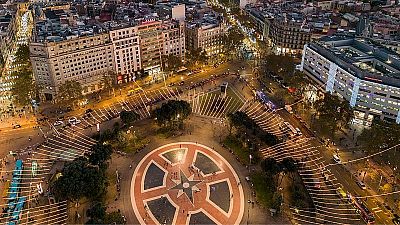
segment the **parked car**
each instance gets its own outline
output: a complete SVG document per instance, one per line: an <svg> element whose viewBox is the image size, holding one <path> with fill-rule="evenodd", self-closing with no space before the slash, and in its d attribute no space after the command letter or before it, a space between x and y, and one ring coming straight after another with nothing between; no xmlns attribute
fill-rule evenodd
<svg viewBox="0 0 400 225"><path fill-rule="evenodd" d="M75 117L70 117L72 118L69 118L68 122L73 125L77 125L77 124L81 123L81 121Z"/></svg>
<svg viewBox="0 0 400 225"><path fill-rule="evenodd" d="M17 124L16 123L13 127L13 129L16 129L21 128L21 125Z"/></svg>
<svg viewBox="0 0 400 225"><path fill-rule="evenodd" d="M90 109L90 108L86 110L85 113L86 114L93 112L93 109Z"/></svg>
<svg viewBox="0 0 400 225"><path fill-rule="evenodd" d="M60 126L64 124L63 121L57 120L59 121L54 122L54 124L52 125L56 126Z"/></svg>
<svg viewBox="0 0 400 225"><path fill-rule="evenodd" d="M333 158L334 162L338 163L336 164L341 164L342 162L338 155L333 155Z"/></svg>
<svg viewBox="0 0 400 225"><path fill-rule="evenodd" d="M361 181L357 180L356 183L362 190L366 190L367 189L366 186L363 181Z"/></svg>

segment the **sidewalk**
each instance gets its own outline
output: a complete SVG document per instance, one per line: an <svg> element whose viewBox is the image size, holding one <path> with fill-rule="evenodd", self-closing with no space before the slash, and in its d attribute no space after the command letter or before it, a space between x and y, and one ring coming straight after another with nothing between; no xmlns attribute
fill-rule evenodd
<svg viewBox="0 0 400 225"><path fill-rule="evenodd" d="M0 120L0 131L4 129L12 129L14 125L19 124L17 125L21 125L21 127L25 127L27 126L32 127L36 125L36 116L30 113L25 116L24 115L20 117L19 116L9 117L2 117Z"/></svg>

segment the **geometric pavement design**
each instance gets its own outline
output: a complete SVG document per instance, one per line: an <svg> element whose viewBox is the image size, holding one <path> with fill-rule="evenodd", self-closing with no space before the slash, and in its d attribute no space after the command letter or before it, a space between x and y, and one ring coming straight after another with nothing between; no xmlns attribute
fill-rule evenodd
<svg viewBox="0 0 400 225"><path fill-rule="evenodd" d="M191 142L181 142L177 143L173 143L162 146L148 153L138 164L134 172L131 183L131 199L133 210L140 224L239 224L242 220L244 208L244 194L237 175L230 164L220 155L209 147L199 144Z"/></svg>

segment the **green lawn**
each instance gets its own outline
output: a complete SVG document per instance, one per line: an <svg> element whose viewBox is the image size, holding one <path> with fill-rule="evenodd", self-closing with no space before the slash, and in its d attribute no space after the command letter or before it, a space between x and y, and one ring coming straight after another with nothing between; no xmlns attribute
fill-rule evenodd
<svg viewBox="0 0 400 225"><path fill-rule="evenodd" d="M250 162L248 149L246 149L238 139L231 135L230 135L226 137L223 143L229 149L237 156L240 162L246 164L247 166Z"/></svg>
<svg viewBox="0 0 400 225"><path fill-rule="evenodd" d="M256 172L251 175L251 180L253 183L256 194L257 200L261 205L267 208L270 208L272 204L272 200L273 198L274 192L272 191L271 182L269 182L265 174L261 172Z"/></svg>

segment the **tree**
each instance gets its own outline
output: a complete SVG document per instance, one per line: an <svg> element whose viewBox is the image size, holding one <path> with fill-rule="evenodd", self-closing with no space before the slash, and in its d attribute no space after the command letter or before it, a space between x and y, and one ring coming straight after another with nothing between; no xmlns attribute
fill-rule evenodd
<svg viewBox="0 0 400 225"><path fill-rule="evenodd" d="M125 110L120 112L120 116L122 123L127 124L129 126L133 124L136 120L140 119L140 115L133 111L125 111Z"/></svg>
<svg viewBox="0 0 400 225"><path fill-rule="evenodd" d="M104 219L106 216L106 208L103 203L99 202L95 202L87 211L87 215L90 219L85 223L88 224L103 224Z"/></svg>
<svg viewBox="0 0 400 225"><path fill-rule="evenodd" d="M306 78L306 76L303 72L297 71L295 71L292 76L287 79L287 83L292 87L296 88L296 92L300 95L304 95L303 94L306 88L310 83Z"/></svg>
<svg viewBox="0 0 400 225"><path fill-rule="evenodd" d="M83 99L83 93L82 95L83 90L81 84L78 82L73 80L71 81L67 81L59 87L59 92L58 90L57 98L59 103L67 105L71 105L73 106L77 104L79 100Z"/></svg>
<svg viewBox="0 0 400 225"><path fill-rule="evenodd" d="M107 186L105 171L104 167L94 166L89 163L85 158L81 157L73 161L67 163L64 167L61 172L62 176L59 177L52 185L52 189L57 199L66 199L72 201L77 201L83 197L87 197L93 199L104 194Z"/></svg>
<svg viewBox="0 0 400 225"><path fill-rule="evenodd" d="M181 125L185 119L189 116L192 110L190 105L188 102L181 100L169 100L167 103L163 103L161 107L157 108L152 112L153 116L157 121L158 125L170 128L174 128L178 125Z"/></svg>
<svg viewBox="0 0 400 225"><path fill-rule="evenodd" d="M111 145L107 144L97 143L96 145L92 146L90 154L87 154L89 163L90 163L93 165L100 165L104 163L108 160L111 159L112 149Z"/></svg>
<svg viewBox="0 0 400 225"><path fill-rule="evenodd" d="M256 122L252 119L245 113L240 111L236 111L238 112L228 114L229 128L230 133L233 127L237 130L237 134L242 137L245 133L250 133L255 136L261 141L266 144L270 146L274 145L278 143L278 140L275 135L272 134L260 128Z"/></svg>
<svg viewBox="0 0 400 225"><path fill-rule="evenodd" d="M254 130L257 126L254 122L246 113L240 111L236 111L238 112L228 114L228 120L231 127L233 127L241 132L246 130L247 129Z"/></svg>
<svg viewBox="0 0 400 225"><path fill-rule="evenodd" d="M172 54L168 54L170 55L164 55L162 56L163 60L164 68L165 71L172 71L176 70L182 66L183 64L181 58Z"/></svg>
<svg viewBox="0 0 400 225"><path fill-rule="evenodd" d="M296 162L293 158L289 157L291 158L284 158L281 163L283 168L285 172L289 174L292 178L292 179L294 178L293 173L295 173L297 171L297 167Z"/></svg>
<svg viewBox="0 0 400 225"><path fill-rule="evenodd" d="M30 53L29 46L24 44L23 45L19 45L17 51L16 50L15 57L16 55L15 63L20 64L30 64L30 59L29 57Z"/></svg>
<svg viewBox="0 0 400 225"><path fill-rule="evenodd" d="M326 93L323 98L318 99L315 103L318 116L316 123L323 128L330 132L334 135L334 134L338 129L347 128L350 122L354 116L353 110L347 101L339 99L338 96Z"/></svg>
<svg viewBox="0 0 400 225"><path fill-rule="evenodd" d="M269 158L271 157L264 159L261 163L262 170L267 174L271 176L274 176L281 171L281 168L278 162L273 158Z"/></svg>
<svg viewBox="0 0 400 225"><path fill-rule="evenodd" d="M114 86L115 80L115 73L112 71L108 71L107 74L106 74L103 76L101 81L102 91L106 92L110 95L112 90Z"/></svg>
<svg viewBox="0 0 400 225"><path fill-rule="evenodd" d="M292 76L294 71L295 67L294 59L292 57L279 55L270 54L265 57L265 60L263 66L263 71L267 73L272 73L277 74L283 77L284 79L289 77Z"/></svg>
<svg viewBox="0 0 400 225"><path fill-rule="evenodd" d="M208 59L208 57L206 51L200 48L196 48L198 49L189 50L187 55L186 55L189 62L191 64L197 65L199 62L204 63L206 63Z"/></svg>
<svg viewBox="0 0 400 225"><path fill-rule="evenodd" d="M244 35L235 27L234 27L228 31L223 37L222 35L222 43L224 48L223 49L224 53L229 56L236 53L236 49L242 42L244 38Z"/></svg>
<svg viewBox="0 0 400 225"><path fill-rule="evenodd" d="M378 119L374 119L370 128L365 128L359 136L358 140L365 149L371 154L375 153L398 143L400 143L400 125L393 122L389 122ZM392 152L395 154L396 149ZM393 156L390 158L395 158L395 155Z"/></svg>
<svg viewBox="0 0 400 225"><path fill-rule="evenodd" d="M119 211L112 211L114 212L107 213L104 220L104 224L123 224L125 223L124 219Z"/></svg>
<svg viewBox="0 0 400 225"><path fill-rule="evenodd" d="M115 211L108 213L106 212L106 208L103 203L99 202L96 202L91 208L87 210L87 214L90 219L85 223L88 224L124 224L125 222L123 217L119 211Z"/></svg>
<svg viewBox="0 0 400 225"><path fill-rule="evenodd" d="M14 72L13 73L12 75L16 77L12 89L12 95L13 95L15 99L17 104L21 106L27 106L31 104L31 101L35 94L35 86L33 80L31 71L27 68L23 66L22 70Z"/></svg>

